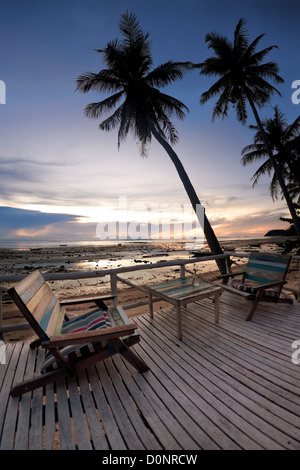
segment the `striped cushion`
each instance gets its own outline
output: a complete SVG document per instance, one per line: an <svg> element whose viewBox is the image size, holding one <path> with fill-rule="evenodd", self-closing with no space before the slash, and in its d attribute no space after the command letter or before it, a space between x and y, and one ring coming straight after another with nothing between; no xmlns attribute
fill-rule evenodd
<svg viewBox="0 0 300 470"><path fill-rule="evenodd" d="M77 317L67 322L63 325L61 333L63 334L70 333L74 333L95 330L102 328L106 328L112 326L107 312L98 308L83 315ZM66 346L58 349L64 357L67 357L70 362L73 362L80 358L86 357L92 353L100 351L102 348L101 342L94 342L92 343ZM55 359L49 350L46 354L41 370L42 373L48 372L58 367Z"/></svg>
<svg viewBox="0 0 300 470"><path fill-rule="evenodd" d="M251 286L250 284L244 283L238 280L233 280L231 286L239 290L249 293L256 293L256 291L255 287ZM278 297L278 291L274 290L265 290L264 293L265 296L274 297Z"/></svg>
<svg viewBox="0 0 300 470"><path fill-rule="evenodd" d="M238 280L233 280L231 286L236 289L249 293L254 293L256 292L255 288L254 288L249 284L244 283Z"/></svg>

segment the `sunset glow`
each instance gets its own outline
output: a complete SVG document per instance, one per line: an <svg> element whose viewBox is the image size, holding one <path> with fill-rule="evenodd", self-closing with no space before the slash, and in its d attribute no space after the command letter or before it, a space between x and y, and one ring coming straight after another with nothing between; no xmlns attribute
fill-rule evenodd
<svg viewBox="0 0 300 470"><path fill-rule="evenodd" d="M196 219L193 213L182 212L190 203L176 171L166 152L153 139L148 158L141 158L132 135L118 149L116 132L107 133L99 131L98 122L85 117L83 111L87 104L105 98L97 92L86 95L75 92L77 76L85 70L100 70L103 66L101 56L94 51L119 35L118 20L124 9L123 1L117 0L113 7L94 0L87 5L83 2L46 2L36 7L36 1L23 2L14 0L2 6L2 57L1 80L5 85L5 102L0 103L1 119L1 143L0 170L2 177L0 192L0 239L4 244L25 239L68 241L97 240L97 225L111 222L152 224L157 226L164 219L189 223ZM269 193L270 178L265 176L254 189L251 179L258 165L241 166L241 150L253 141L253 131L247 126L255 122L250 112L247 125L243 126L236 121L234 110L230 110L227 119L212 121L213 102L200 106L199 96L214 82L194 71L172 85L166 92L182 101L190 110L183 122L173 119L179 134L179 142L174 148L185 168L218 237L263 236L268 230L288 228L279 218L288 215L286 204L280 199L273 202ZM239 18L245 18L250 35L254 38L263 32L262 48L274 43L280 46L269 55L277 63L285 83L279 87L282 98L275 98L260 111L262 118L272 115L274 105L278 104L290 123L299 115L296 85L299 80L292 51L299 37L298 21L300 6L289 0L284 3L274 0L271 10L267 1L238 2L234 0L224 3L219 0L213 4L196 0L188 0L184 7L177 1L158 2L147 3L130 0L125 7L136 13L144 30L150 32L155 66L168 60L188 60L198 63L210 55L204 40L206 32L215 31L230 37ZM119 205L122 196L127 202L126 210ZM20 40L24 41L23 47L16 46ZM158 22L155 5L160 11Z"/></svg>

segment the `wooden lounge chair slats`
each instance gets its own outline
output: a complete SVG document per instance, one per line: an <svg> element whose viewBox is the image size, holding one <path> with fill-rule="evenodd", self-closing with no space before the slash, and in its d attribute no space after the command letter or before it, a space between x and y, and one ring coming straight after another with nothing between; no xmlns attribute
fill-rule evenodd
<svg viewBox="0 0 300 470"><path fill-rule="evenodd" d="M250 321L255 313L257 306L260 301L275 302L284 301L292 304L292 299L284 299L280 298L281 291L283 286L286 282L286 278L291 260L291 256L287 255L278 255L267 253L251 253L245 270L241 272L229 273L219 276L218 277L227 281L238 276L242 276L240 280L233 279L230 286L225 283L221 286L229 292L243 296L249 300L254 300L247 317L246 320Z"/></svg>
<svg viewBox="0 0 300 470"><path fill-rule="evenodd" d="M13 397L44 385L64 374L72 374L79 368L85 367L117 353L121 354L140 372L146 372L148 367L129 347L137 343L141 339L136 331L137 325L129 320L121 306L108 309L104 301L113 299L113 297L99 297L93 296L83 299L68 299L60 302L51 289L40 272L35 271L9 290L9 294L39 338L32 343L30 347L37 347L41 344L47 351L41 371L41 377L36 377L14 387L10 392ZM73 315L72 319L68 318L67 306L76 304L93 302L97 306L79 316Z"/></svg>
<svg viewBox="0 0 300 470"><path fill-rule="evenodd" d="M62 347L71 343L74 344L82 344L88 341L107 341L111 339L121 337L119 336L129 335L133 334L136 327L134 325L130 327L129 325L123 325L115 327L113 332L105 330L109 330L109 328L99 330L84 332L75 333L61 334L52 336L50 340L46 342L41 342L42 346L46 346L48 348Z"/></svg>

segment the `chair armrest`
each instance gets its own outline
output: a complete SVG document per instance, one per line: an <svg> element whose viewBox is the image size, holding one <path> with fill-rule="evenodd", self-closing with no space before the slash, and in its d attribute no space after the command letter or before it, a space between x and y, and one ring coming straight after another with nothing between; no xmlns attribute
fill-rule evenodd
<svg viewBox="0 0 300 470"><path fill-rule="evenodd" d="M288 282L286 281L278 281L274 282L270 282L262 284L258 286L254 286L254 287L256 290L260 290L265 289L269 287L274 287L286 284Z"/></svg>
<svg viewBox="0 0 300 470"><path fill-rule="evenodd" d="M48 349L70 345L77 344L82 344L99 341L108 341L112 339L130 335L138 328L133 322L129 325L124 325L82 332L74 333L70 333L51 336L49 341L42 341L41 346Z"/></svg>
<svg viewBox="0 0 300 470"><path fill-rule="evenodd" d="M114 295L112 296L108 296L102 297L98 296L94 296L83 298L73 298L62 300L60 300L60 304L63 306L73 305L77 304L94 302L100 300L111 300L117 297L118 296Z"/></svg>

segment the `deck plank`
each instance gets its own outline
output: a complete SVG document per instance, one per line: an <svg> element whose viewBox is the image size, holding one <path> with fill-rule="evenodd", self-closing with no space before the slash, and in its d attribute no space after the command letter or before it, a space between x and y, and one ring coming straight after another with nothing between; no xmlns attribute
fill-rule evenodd
<svg viewBox="0 0 300 470"><path fill-rule="evenodd" d="M25 394L20 402L20 406L18 419L18 423L16 431L15 450L21 450L29 446L29 431L30 427L31 407L31 394ZM29 343L23 345L22 356L27 358L27 364L24 376L24 380L26 380L33 376L34 372L35 364L34 359L36 355L35 352L29 349Z"/></svg>
<svg viewBox="0 0 300 470"><path fill-rule="evenodd" d="M93 392L88 381L87 372L82 370L78 373L78 378L85 415L88 427L91 434L91 440L93 443L95 450L108 450L109 448L107 440L101 422L98 411L95 407L93 396Z"/></svg>
<svg viewBox="0 0 300 470"><path fill-rule="evenodd" d="M2 445L5 450L11 450L14 448L15 434L16 424L18 419L18 415L19 405L17 401L9 400L7 409L7 413L8 419L6 419L4 424L3 431L3 436ZM11 359L11 365L14 364L12 372L9 379L13 385L22 380L23 380L24 372L26 368L27 356L27 348L25 347L22 348L22 344L17 344L13 351L13 355Z"/></svg>
<svg viewBox="0 0 300 470"><path fill-rule="evenodd" d="M205 384L209 393L208 398L211 404L215 402L214 397L218 400L217 404L218 412L222 411L222 402L226 403L230 406L229 410L223 410L231 419L234 423L235 414L238 410L238 417L237 424L242 425L243 430L247 431L247 421L252 420L258 428L252 428L252 433L250 427L250 436L255 432L256 439L260 433L260 426L267 427L265 421L260 419L260 415L253 417L248 411L249 407L256 413L268 414L269 420L275 420L277 425L285 425L287 432L298 433L297 429L291 429L289 423L281 422L278 416L268 413L262 406L263 397L253 393L249 392L248 387L254 386L256 389L258 386L257 382L253 385L248 379L247 386L243 386L243 372L236 374L238 378L235 378L236 366L233 370L228 364L230 362L220 358L223 351L222 349L213 353L210 344L216 341L211 339L204 344L200 359L197 352L193 354L193 358L188 361L181 355L181 361L196 368L197 374L201 379L201 385ZM286 419L291 417L295 424L300 419L273 404L273 409L274 413L278 412L284 415ZM188 344L186 349L189 354L195 347L192 343ZM281 440L286 436L279 434L277 438L279 447ZM272 403L265 400L267 407L272 405ZM214 387L216 382L219 387ZM274 400L274 395L269 398ZM243 425L243 419L247 420ZM256 398L256 402L251 401Z"/></svg>
<svg viewBox="0 0 300 470"><path fill-rule="evenodd" d="M174 307L165 307L154 313L153 319L146 315L135 318L142 340L133 349L150 367L150 371L140 375L122 356L116 356L79 373L76 377L61 380L54 385L15 398L9 396L10 387L19 381L33 376L43 358L43 350L31 351L27 343L7 344L6 365L0 365L0 449L61 449L146 450L251 449L283 449L300 450L300 405L299 400L300 366L291 362L291 343L300 337L300 304L261 304L251 322L245 322L250 302L225 292L221 295L219 324L214 324L214 303L209 299L197 301L182 310L183 342L176 338L176 316Z"/></svg>

